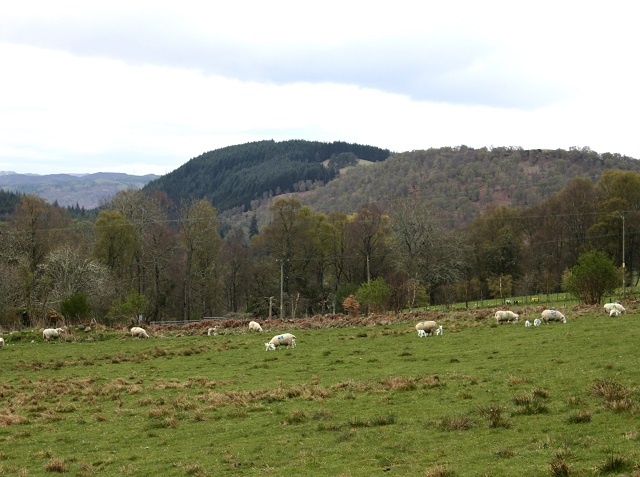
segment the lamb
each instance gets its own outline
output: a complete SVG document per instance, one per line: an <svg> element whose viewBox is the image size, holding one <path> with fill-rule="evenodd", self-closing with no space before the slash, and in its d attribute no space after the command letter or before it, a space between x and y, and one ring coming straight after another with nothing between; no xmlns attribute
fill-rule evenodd
<svg viewBox="0 0 640 477"><path fill-rule="evenodd" d="M4 347L5 343L4 339L1 336L0 339L0 348L3 347Z"/></svg>
<svg viewBox="0 0 640 477"><path fill-rule="evenodd" d="M60 337L64 330L63 328L59 328L51 329L53 328L43 329L43 338L46 342L52 339Z"/></svg>
<svg viewBox="0 0 640 477"><path fill-rule="evenodd" d="M212 327L214 328L208 328L207 333L208 336L217 335L217 326Z"/></svg>
<svg viewBox="0 0 640 477"><path fill-rule="evenodd" d="M441 325L437 328L436 333L436 335L441 335L439 336L443 335L443 326Z"/></svg>
<svg viewBox="0 0 640 477"><path fill-rule="evenodd" d="M254 321L251 321L248 326L249 326L249 330L253 332L263 332L263 330L260 324Z"/></svg>
<svg viewBox="0 0 640 477"><path fill-rule="evenodd" d="M566 318L563 314L556 310L547 309L542 312L541 317L542 320L545 324L551 321L561 322L565 323L567 322Z"/></svg>
<svg viewBox="0 0 640 477"><path fill-rule="evenodd" d="M427 335L425 331L421 329L419 330L418 331L418 336L421 337L426 337Z"/></svg>
<svg viewBox="0 0 640 477"><path fill-rule="evenodd" d="M616 317L621 315L622 313L621 311L615 308L614 308L610 310L609 315L611 317Z"/></svg>
<svg viewBox="0 0 640 477"><path fill-rule="evenodd" d="M626 310L620 303L616 302L614 303L608 303L604 305L604 308L606 312L611 313L612 310L617 310L621 313L624 313ZM610 313L610 316L619 316L617 315L611 315Z"/></svg>
<svg viewBox="0 0 640 477"><path fill-rule="evenodd" d="M525 327L531 327L532 325L530 321L528 320L526 320L525 323Z"/></svg>
<svg viewBox="0 0 640 477"><path fill-rule="evenodd" d="M533 323L534 326L540 326L541 324L541 320L538 318L536 318Z"/></svg>
<svg viewBox="0 0 640 477"><path fill-rule="evenodd" d="M498 324L505 322L509 322L518 323L519 315L511 311L507 310L498 310L495 314L495 318Z"/></svg>
<svg viewBox="0 0 640 477"><path fill-rule="evenodd" d="M296 338L293 334L289 333L284 333L286 334L277 335L272 338L268 343L265 343L265 351L274 350L278 347L286 345L288 349L289 348L296 348Z"/></svg>
<svg viewBox="0 0 640 477"><path fill-rule="evenodd" d="M425 337L426 336L431 336L437 329L437 323L434 321L423 321L423 322L416 323L415 328L418 332L419 336L421 336L420 331L421 329L423 332Z"/></svg>
<svg viewBox="0 0 640 477"><path fill-rule="evenodd" d="M143 328L139 327L132 327L130 331L132 336L134 337L141 338L149 338L149 336L147 333Z"/></svg>

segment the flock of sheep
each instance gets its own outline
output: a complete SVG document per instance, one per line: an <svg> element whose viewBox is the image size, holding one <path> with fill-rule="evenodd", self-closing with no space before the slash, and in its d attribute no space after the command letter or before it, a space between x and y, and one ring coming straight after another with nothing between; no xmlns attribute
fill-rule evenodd
<svg viewBox="0 0 640 477"><path fill-rule="evenodd" d="M558 322L567 323L566 317L559 311L551 309L546 309L541 313L541 317L534 319L533 326L538 326L543 323ZM497 323L518 323L519 315L509 310L500 310L495 312L495 318ZM604 305L604 310L608 313L610 317L614 317L619 316L627 310L618 302L614 303L608 303ZM526 320L525 324L526 328L533 325L529 320Z"/></svg>
<svg viewBox="0 0 640 477"><path fill-rule="evenodd" d="M290 333L285 333L274 336L269 342L264 343L266 351L272 351L284 346L288 348L296 348L296 337ZM567 323L567 319L561 312L551 309L546 309L541 314L540 318L536 318L532 324L529 320L524 321L526 327L542 325L542 323L557 322ZM423 321L416 324L415 327L419 337L436 336L443 334L443 325L438 326L435 321ZM495 314L495 319L498 324L505 323L512 323L517 324L519 319L519 315L509 310L498 310ZM619 302L604 304L604 310L612 317L619 316L627 310L623 307ZM66 331L66 327L62 328L48 328L43 330L43 340L50 341L60 337ZM150 336L144 328L136 326L130 329L130 333L132 337L141 338L149 338ZM263 332L261 325L255 321L251 321L248 326L250 332ZM217 327L207 329L208 336L217 335ZM5 340L0 336L0 349L5 345Z"/></svg>

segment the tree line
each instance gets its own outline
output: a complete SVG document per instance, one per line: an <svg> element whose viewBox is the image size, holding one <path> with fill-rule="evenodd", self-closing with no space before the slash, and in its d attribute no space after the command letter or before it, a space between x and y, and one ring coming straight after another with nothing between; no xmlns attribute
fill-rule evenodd
<svg viewBox="0 0 640 477"><path fill-rule="evenodd" d="M492 207L463 227L451 227L449 217L422 197L409 197L381 203L363 203L356 213L319 213L295 198L277 198L270 207L271 222L252 232L234 226L222 236L217 209L206 199L171 200L165 193L136 190L120 191L103 205L96 216L71 215L69 210L53 206L34 195L21 195L14 212L0 230L0 325L5 327L38 326L63 316L69 322L80 322L94 318L106 324L129 323L133 318L148 321L189 319L238 314L293 317L350 311L344 309L346 297L357 298L363 311L402 310L421 306L557 292L570 284L567 276L583 255L596 250L619 268L624 261L627 284L640 275L640 172L607 169L597 182L578 176L556 194L532 207Z"/></svg>

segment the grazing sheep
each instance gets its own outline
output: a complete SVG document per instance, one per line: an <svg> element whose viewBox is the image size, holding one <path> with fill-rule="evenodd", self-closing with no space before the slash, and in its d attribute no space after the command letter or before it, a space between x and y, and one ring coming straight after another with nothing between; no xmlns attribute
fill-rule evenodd
<svg viewBox="0 0 640 477"><path fill-rule="evenodd" d="M507 310L498 310L495 314L495 318L498 324L505 322L509 322L518 323L519 315L511 311Z"/></svg>
<svg viewBox="0 0 640 477"><path fill-rule="evenodd" d="M610 313L610 316L619 316L617 315L611 315L611 310L616 310L620 312L620 313L624 313L626 310L620 303L616 302L614 303L608 303L604 305L604 308L607 313Z"/></svg>
<svg viewBox="0 0 640 477"><path fill-rule="evenodd" d="M63 328L59 328L53 329L49 328L43 330L43 338L46 342L52 339L60 337L64 330Z"/></svg>
<svg viewBox="0 0 640 477"><path fill-rule="evenodd" d="M149 336L147 333L143 328L139 327L132 327L130 331L132 335L132 337L143 338L149 338Z"/></svg>
<svg viewBox="0 0 640 477"><path fill-rule="evenodd" d="M531 327L532 325L530 321L528 320L526 320L525 323L525 327Z"/></svg>
<svg viewBox="0 0 640 477"><path fill-rule="evenodd" d="M612 317L616 317L621 315L622 313L621 311L615 308L612 308L609 313L609 316Z"/></svg>
<svg viewBox="0 0 640 477"><path fill-rule="evenodd" d="M437 323L434 321L422 321L424 322L420 322L415 325L415 329L419 332L422 329L426 336L431 336L436 331L437 327Z"/></svg>
<svg viewBox="0 0 640 477"><path fill-rule="evenodd" d="M249 330L253 332L263 332L263 330L260 324L254 321L251 321L248 326L249 326Z"/></svg>
<svg viewBox="0 0 640 477"><path fill-rule="evenodd" d="M208 336L217 335L217 326L212 327L214 328L208 328L207 333Z"/></svg>
<svg viewBox="0 0 640 477"><path fill-rule="evenodd" d="M5 343L4 339L0 337L0 348L3 347L4 347Z"/></svg>
<svg viewBox="0 0 640 477"><path fill-rule="evenodd" d="M541 320L538 318L536 318L533 323L534 326L540 326L541 324Z"/></svg>
<svg viewBox="0 0 640 477"><path fill-rule="evenodd" d="M265 343L265 351L274 350L281 346L285 345L289 348L296 348L296 338L293 334L289 333L284 333L286 334L277 335L272 338L269 343Z"/></svg>
<svg viewBox="0 0 640 477"><path fill-rule="evenodd" d="M542 321L545 323L552 321L567 323L566 317L563 314L556 310L547 309L542 312L541 317Z"/></svg>

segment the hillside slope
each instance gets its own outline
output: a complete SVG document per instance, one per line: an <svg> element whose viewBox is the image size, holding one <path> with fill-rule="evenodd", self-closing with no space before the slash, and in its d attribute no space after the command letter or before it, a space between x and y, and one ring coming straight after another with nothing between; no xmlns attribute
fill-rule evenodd
<svg viewBox="0 0 640 477"><path fill-rule="evenodd" d="M640 161L629 157L608 153L602 154L586 149L558 150L525 150L518 148L475 149L462 146L453 148L448 147L399 153L382 162L363 167L350 168L324 186L308 191L291 194L316 211L327 213L334 211L353 213L364 203L375 202L384 210L389 210L397 200L411 196L419 198L437 210L443 211L450 220L450 225L459 225L469 222L483 210L492 205L519 206L531 206L551 196L578 175L597 182L605 169L630 170L640 172ZM266 200L241 220L244 224L247 216L255 213L261 226L268 218L268 208L272 200ZM231 223L236 220L229 216Z"/></svg>
<svg viewBox="0 0 640 477"><path fill-rule="evenodd" d="M231 146L208 152L190 160L182 166L145 186L144 191L161 190L177 203L181 200L191 198L207 198L220 211L241 207L247 207L254 201L308 187L312 184L325 184L337 176L339 168L360 159L373 162L383 161L390 156L390 151L376 147L340 142L327 143L299 140L277 142L270 140Z"/></svg>

